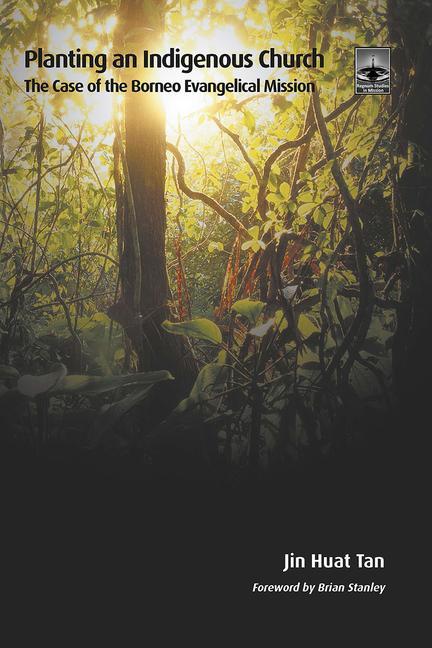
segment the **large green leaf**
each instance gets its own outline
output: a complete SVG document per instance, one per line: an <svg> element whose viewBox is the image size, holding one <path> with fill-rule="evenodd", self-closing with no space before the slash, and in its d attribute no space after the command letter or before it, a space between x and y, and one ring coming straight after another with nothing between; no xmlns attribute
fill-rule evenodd
<svg viewBox="0 0 432 648"><path fill-rule="evenodd" d="M229 372L228 367L213 362L203 366L197 377L193 387L188 397L180 402L175 410L175 414L183 413L199 404L203 404L211 412L217 405L216 401L209 400L212 396L222 391Z"/></svg>
<svg viewBox="0 0 432 648"><path fill-rule="evenodd" d="M159 371L106 377L96 376L72 375L64 377L50 392L54 394L87 393L104 393L122 387L130 385L152 385L159 382L169 380L173 380L173 376L166 370Z"/></svg>
<svg viewBox="0 0 432 648"><path fill-rule="evenodd" d="M0 364L0 380L9 379L18 379L20 374L19 373L13 366L6 365Z"/></svg>
<svg viewBox="0 0 432 648"><path fill-rule="evenodd" d="M316 204L314 203L309 202L303 204L299 206L298 211L298 216L303 217L307 216L316 206Z"/></svg>
<svg viewBox="0 0 432 648"><path fill-rule="evenodd" d="M307 340L312 335L321 331L316 324L306 315L300 312L297 323L298 328L303 338L303 339Z"/></svg>
<svg viewBox="0 0 432 648"><path fill-rule="evenodd" d="M139 387L134 391L126 396L122 399L108 406L102 411L97 420L95 429L96 437L93 442L96 443L120 421L124 415L148 396L151 390L153 385L147 385L143 387Z"/></svg>
<svg viewBox="0 0 432 648"><path fill-rule="evenodd" d="M17 388L18 392L25 396L32 398L50 391L56 387L60 381L62 381L66 375L67 371L66 367L60 363L54 366L52 372L41 375L33 375L27 374L22 376L17 383Z"/></svg>
<svg viewBox="0 0 432 648"><path fill-rule="evenodd" d="M261 301L248 299L244 299L237 301L233 304L232 309L237 313L247 318L249 322L253 325L255 325L265 305L265 303Z"/></svg>
<svg viewBox="0 0 432 648"><path fill-rule="evenodd" d="M48 394L101 393L111 391L120 387L131 385L150 385L167 380L173 380L173 376L167 370L114 376L108 376L66 375L66 367L60 364L52 372L41 375L24 375L18 380L17 388L20 393L29 397L35 397L42 394Z"/></svg>
<svg viewBox="0 0 432 648"><path fill-rule="evenodd" d="M183 335L211 342L215 344L220 344L222 341L222 335L218 326L213 322L205 318L198 318L187 321L176 323L165 320L161 325L167 332L179 335Z"/></svg>

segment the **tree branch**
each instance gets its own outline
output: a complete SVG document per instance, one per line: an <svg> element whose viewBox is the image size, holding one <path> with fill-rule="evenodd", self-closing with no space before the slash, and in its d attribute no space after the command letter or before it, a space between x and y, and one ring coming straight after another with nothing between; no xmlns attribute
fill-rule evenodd
<svg viewBox="0 0 432 648"><path fill-rule="evenodd" d="M165 147L175 156L178 166L177 182L180 188L188 197L194 200L199 200L214 210L215 212L235 229L243 239L249 239L250 237L248 231L237 217L228 211L214 199L202 192L194 191L186 184L185 177L186 168L183 156L177 147L171 143L167 142Z"/></svg>
<svg viewBox="0 0 432 648"><path fill-rule="evenodd" d="M342 343L329 363L324 376L326 380L336 368L346 351L349 351L350 357L346 364L346 369L349 371L356 354L368 331L372 315L374 296L373 286L369 276L366 248L363 238L361 223L358 211L358 206L352 197L335 155L327 127L323 116L319 94L313 93L313 102L316 124L322 140L327 160L333 160L332 173L346 207L348 220L352 230L355 244L356 261L359 278L359 307L353 322Z"/></svg>
<svg viewBox="0 0 432 648"><path fill-rule="evenodd" d="M253 161L248 154L240 139L239 135L235 133L222 124L218 118L214 116L209 117L214 121L221 131L227 134L238 147L244 159L251 169L255 176L257 180L259 186L261 182L261 175L257 167Z"/></svg>
<svg viewBox="0 0 432 648"><path fill-rule="evenodd" d="M266 192L272 166L285 151L299 147L310 141L317 129L316 123L310 126L299 139L287 141L283 143L273 151L267 159L264 166L261 183L259 187L258 198L258 211L262 218L266 208ZM362 96L353 95L325 117L323 117L324 122L327 123L337 118L354 104L362 99Z"/></svg>

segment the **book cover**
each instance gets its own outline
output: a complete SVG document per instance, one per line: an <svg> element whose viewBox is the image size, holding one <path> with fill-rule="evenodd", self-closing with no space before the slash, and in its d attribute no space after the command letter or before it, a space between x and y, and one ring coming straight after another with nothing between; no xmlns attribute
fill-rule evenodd
<svg viewBox="0 0 432 648"><path fill-rule="evenodd" d="M191 630L196 602L203 603L218 628L245 608L249 626L268 612L286 623L287 637L300 609L312 617L324 609L340 617L343 606L369 626L376 619L387 634L396 628L388 612L413 601L422 567L423 445L429 426L427 422L431 360L431 80L432 10L430 0L189 0L5 0L0 9L0 405L2 489L7 519L2 563L11 570L10 600L20 609L24 589L34 608L42 582L50 593L44 600L54 617L65 612L61 591L78 592L71 607L76 618L92 609L94 585L113 603L130 599L138 620L149 621L159 611L190 605L182 623Z"/></svg>

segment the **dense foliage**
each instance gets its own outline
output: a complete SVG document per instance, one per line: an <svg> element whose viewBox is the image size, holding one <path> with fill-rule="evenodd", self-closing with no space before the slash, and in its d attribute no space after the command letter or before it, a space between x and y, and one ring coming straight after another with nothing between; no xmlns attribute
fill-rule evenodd
<svg viewBox="0 0 432 648"><path fill-rule="evenodd" d="M231 44L258 51L273 43L281 50L301 52L316 46L327 57L324 70L309 71L319 90L315 94L227 96L202 105L191 102L179 114L167 107L166 250L172 292L171 317L162 325L169 334L188 337L197 375L193 390L170 412L162 409L164 386L173 383L168 371L146 372L137 360L135 348L110 309L120 296L118 204L127 180L113 136L122 130L122 104L116 100L112 117L105 98L26 95L23 89L22 53L26 48L49 44L62 37L75 47L83 43L95 51L112 47L112 25L118 6L89 0L8 2L0 12L2 106L0 128L1 195L0 236L0 381L0 409L8 439L40 450L54 443L121 449L142 448L150 456L161 440L199 449L200 459L222 465L278 465L307 453L323 453L361 438L395 407L392 386L392 346L397 326L397 311L413 258L398 186L410 159L418 151L400 149L397 138L405 96L353 96L353 47L388 44L386 3L303 0L235 0L176 2L164 6L167 35L186 52L211 38L229 51Z"/></svg>

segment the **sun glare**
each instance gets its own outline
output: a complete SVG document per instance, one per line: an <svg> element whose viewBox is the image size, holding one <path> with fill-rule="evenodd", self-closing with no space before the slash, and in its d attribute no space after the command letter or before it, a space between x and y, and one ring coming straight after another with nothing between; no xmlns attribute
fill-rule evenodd
<svg viewBox="0 0 432 648"><path fill-rule="evenodd" d="M177 93L162 93L161 97L165 109L168 122L177 123L179 117L183 117L209 106L215 102L220 101L220 97L211 93L189 92L184 92L184 82L187 77L194 82L213 81L232 81L236 72L220 69L214 69L210 70L198 69L187 75L178 70L163 69L159 71L158 80L165 82L178 82L182 84L182 90ZM184 47L176 41L175 45L166 38L164 51L168 51L170 47L179 47L181 51L193 54L200 53L205 54L210 53L221 54L226 52L235 53L245 53L245 47L238 37L232 25L224 25L210 31L210 22L205 33L199 34L195 25L185 29L182 35L185 43ZM194 43L192 47L186 43ZM244 69L241 73L246 76ZM249 47L247 51L254 51ZM205 25L201 24L203 30Z"/></svg>
<svg viewBox="0 0 432 648"><path fill-rule="evenodd" d="M161 68L157 72L156 80L163 83L176 83L181 85L180 92L161 92L159 96L166 114L168 127L177 128L178 121L207 107L221 99L218 94L207 92L186 92L184 80L189 79L194 83L212 81L216 82L233 81L235 76L240 76L240 70L219 68L215 69L196 69L186 74L180 69ZM178 47L182 53L197 54L211 54L255 52L252 45L243 43L235 28L229 24L222 24L212 29L210 20L190 21L182 31L180 41L177 34L175 42L172 37L167 36L160 51L168 52L171 47ZM113 103L116 111L123 97L118 95L109 94L104 91L91 93L86 91L77 95L65 95L61 97L51 94L46 100L47 110L60 113L63 119L73 122L79 121L85 116L93 125L104 126L113 118ZM116 16L110 16L93 30L94 35L86 38L83 32L85 25L81 19L75 30L72 25L60 26L52 24L48 26L48 35L47 49L51 54L62 53L79 48L84 52L96 53L104 52L109 56L112 51L111 35L116 23ZM56 79L63 79L69 82L87 82L96 78L91 70L70 68L63 70L52 68L44 68L43 77L52 83ZM22 66L14 69L14 76L18 83L22 84L29 74ZM257 76L258 70L241 69L241 76L246 80L251 74ZM96 75L104 81L112 76L112 70ZM238 0L239 9L244 4L244 0ZM189 128L186 122L183 128ZM137 70L138 79L140 70Z"/></svg>
<svg viewBox="0 0 432 648"><path fill-rule="evenodd" d="M166 114L168 125L176 126L178 119L200 110L220 99L216 94L185 92L184 87L185 77L195 82L212 80L217 81L230 80L230 73L225 70L197 70L187 75L176 69L162 69L158 71L157 80L163 82L180 83L182 87L180 92L161 92L160 97ZM167 38L164 43L163 51L167 51L171 46L180 47L182 52L195 53L203 53L244 52L244 46L239 40L233 27L229 25L221 26L211 32L209 24L203 34L199 35L196 25L191 26L183 32L184 45L177 42L173 45ZM62 102L63 119L77 120L82 111L94 125L103 125L113 118L113 96L108 96L105 92L99 93L84 92L82 96L83 102L78 103L68 99ZM48 47L50 52L59 53L79 47L88 52L109 51L105 48L101 48L95 38L85 41L79 31L74 31L70 24L62 28L51 24L48 29ZM89 71L69 69L61 74L69 81L89 81ZM98 34L110 34L116 25L116 18L112 16L96 29ZM59 70L48 69L43 72L50 82L59 77ZM111 77L111 71L100 76L104 79Z"/></svg>

